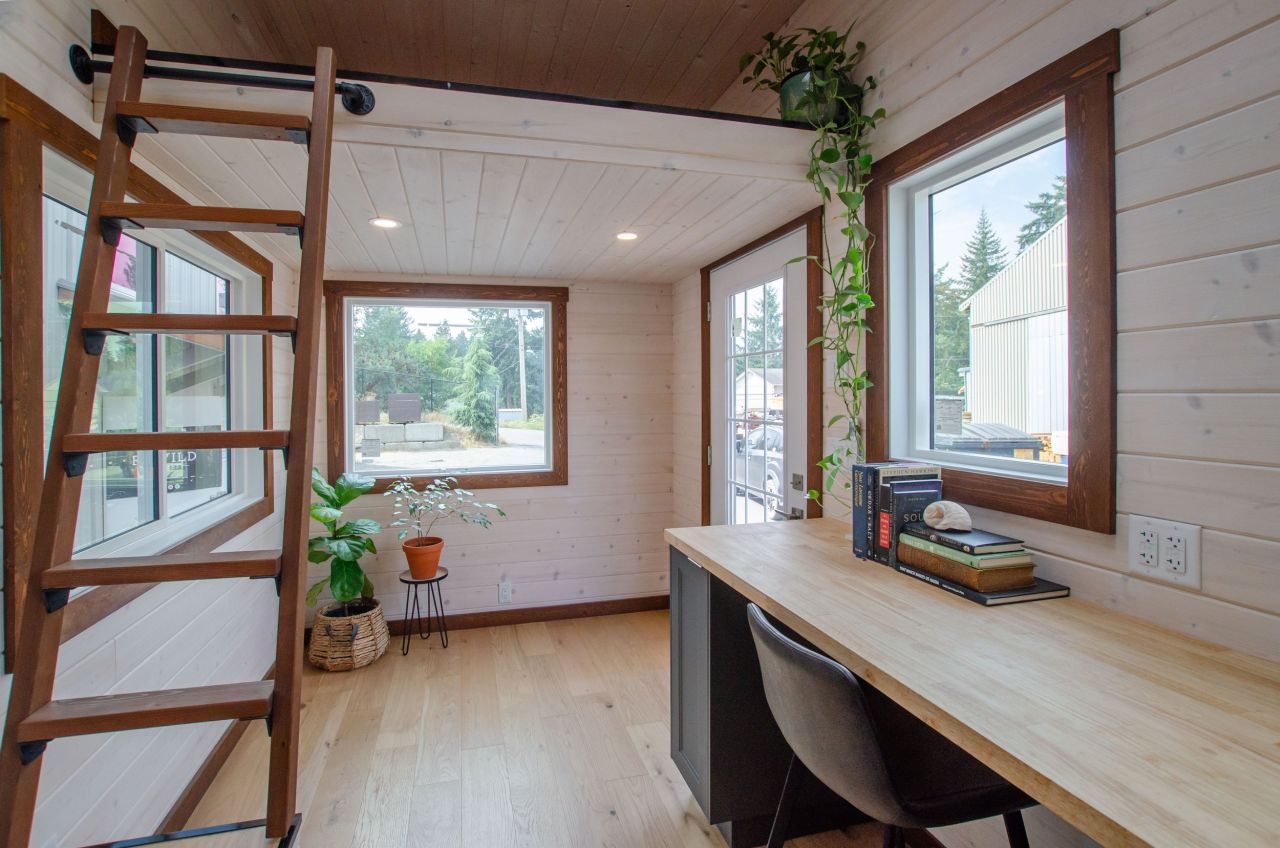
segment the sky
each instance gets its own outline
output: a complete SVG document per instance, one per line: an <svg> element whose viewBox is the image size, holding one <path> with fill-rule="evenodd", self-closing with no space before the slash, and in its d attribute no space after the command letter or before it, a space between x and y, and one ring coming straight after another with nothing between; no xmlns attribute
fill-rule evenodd
<svg viewBox="0 0 1280 848"><path fill-rule="evenodd" d="M1055 178L1066 173L1066 141L1060 141L933 195L934 268L947 264L952 275L958 272L966 243L972 234L981 210L985 209L1010 259L1015 255L1019 228L1033 217L1025 205L1050 188Z"/></svg>
<svg viewBox="0 0 1280 848"><path fill-rule="evenodd" d="M440 323L447 321L450 326L452 336L456 336L470 328L470 306L430 307L405 306L410 319L425 336L433 336ZM528 306L526 329L531 330L540 327L543 321L544 307ZM509 307L502 305L504 309Z"/></svg>

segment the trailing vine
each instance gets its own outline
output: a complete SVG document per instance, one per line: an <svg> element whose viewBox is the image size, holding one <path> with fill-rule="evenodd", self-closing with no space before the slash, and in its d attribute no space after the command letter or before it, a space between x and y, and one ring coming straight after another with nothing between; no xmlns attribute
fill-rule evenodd
<svg viewBox="0 0 1280 848"><path fill-rule="evenodd" d="M766 33L762 49L741 57L742 83L781 94L782 117L805 122L816 132L806 176L826 205L838 203L842 244L835 244L824 226L822 256L798 257L791 261L814 261L831 281L820 302L824 333L809 342L834 354L834 389L842 409L824 425L837 436L832 450L819 460L826 495L847 506L851 481L840 471L862 460L865 451L861 419L866 388L871 386L863 361L863 336L867 329L867 312L875 306L868 289L867 260L873 238L860 216L873 160L864 137L886 115L882 108L863 115L865 97L878 85L871 75L858 80L856 73L867 47L859 41L850 53L846 45L853 26L843 34L831 29L802 28L785 35ZM809 499L822 500L822 493L815 488L808 491Z"/></svg>

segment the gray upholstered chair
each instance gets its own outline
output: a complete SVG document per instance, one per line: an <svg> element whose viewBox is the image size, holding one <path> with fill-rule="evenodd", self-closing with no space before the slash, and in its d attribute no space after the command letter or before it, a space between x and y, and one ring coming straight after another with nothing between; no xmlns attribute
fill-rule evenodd
<svg viewBox="0 0 1280 848"><path fill-rule="evenodd" d="M885 848L902 848L905 828L941 827L1003 814L1011 848L1028 848L1020 810L1034 804L1033 800L917 718L834 661L797 643L775 627L755 604L748 605L748 615L759 658L766 697L772 713L794 753L767 847L782 848L794 799L807 770L850 804L885 825Z"/></svg>

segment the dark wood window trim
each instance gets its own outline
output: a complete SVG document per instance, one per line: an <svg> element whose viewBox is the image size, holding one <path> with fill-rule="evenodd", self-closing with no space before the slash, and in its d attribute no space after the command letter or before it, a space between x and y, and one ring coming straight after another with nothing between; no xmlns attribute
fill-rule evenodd
<svg viewBox="0 0 1280 848"><path fill-rule="evenodd" d="M702 315L701 326L701 405L703 458L710 456L712 413L709 375L711 368L711 330L709 316L711 272L803 227L806 234L806 251L809 256L820 256L823 249L824 209L818 206L742 247L700 269ZM806 388L807 402L805 418L807 450L806 462L808 479L813 482L822 479L818 463L822 455L823 360L821 347L809 344L806 348ZM807 314L806 339L813 339L822 334L822 319L819 310L823 287L823 273L820 266L809 261L806 265L806 294ZM701 479L701 523L708 526L711 521L711 479L710 466L704 458ZM807 504L807 518L822 517L822 508L820 502L811 500Z"/></svg>
<svg viewBox="0 0 1280 848"><path fill-rule="evenodd" d="M6 672L14 654L21 598L27 587L27 569L33 543L44 467L41 411L43 407L42 314L38 300L42 291L42 148L47 147L91 171L96 158L97 138L8 77L0 73L0 280L0 352L3 414L4 628ZM271 514L274 508L274 459L270 453L264 456L264 494L222 522L170 547L167 552L208 552ZM153 585L99 587L77 596L65 607L61 640L66 641L149 590ZM230 233L197 233L206 243L262 278L262 311L271 312L272 262ZM130 172L128 192L143 202L184 203L182 198L135 166ZM273 402L272 339L263 339L264 426L271 427Z"/></svg>
<svg viewBox="0 0 1280 848"><path fill-rule="evenodd" d="M331 478L346 471L345 298L402 298L547 302L551 304L550 326L548 334L550 405L552 428L552 468L547 470L453 475L464 488L475 489L568 485L567 303L570 295L567 287L507 285L327 280L324 285L326 313L326 340L328 467ZM394 478L378 478L372 493L384 492L394 482ZM410 478L418 484L442 475L424 475Z"/></svg>
<svg viewBox="0 0 1280 848"><path fill-rule="evenodd" d="M887 318L893 308L886 279L887 201L889 184L1056 101L1065 103L1067 144L1069 397L1068 416L1071 445L1066 486L994 474L945 468L943 486L948 498L986 508L1105 533L1115 533L1115 198L1112 76L1119 68L1119 33L1113 29L880 160L873 167L871 187L866 196L867 226L878 236L870 255L870 284L877 308L870 312L867 360L872 386L867 395L867 451L870 461L890 459Z"/></svg>

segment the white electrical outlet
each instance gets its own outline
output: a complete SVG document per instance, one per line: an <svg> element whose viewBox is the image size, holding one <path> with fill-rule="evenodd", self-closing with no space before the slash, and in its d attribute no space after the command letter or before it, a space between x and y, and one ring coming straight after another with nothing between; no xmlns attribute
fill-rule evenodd
<svg viewBox="0 0 1280 848"><path fill-rule="evenodd" d="M513 591L512 582L503 580L499 583L499 602L505 604L513 603Z"/></svg>
<svg viewBox="0 0 1280 848"><path fill-rule="evenodd" d="M1199 589L1201 585L1200 566L1200 526L1135 515L1129 517L1129 567L1131 571L1164 581Z"/></svg>

